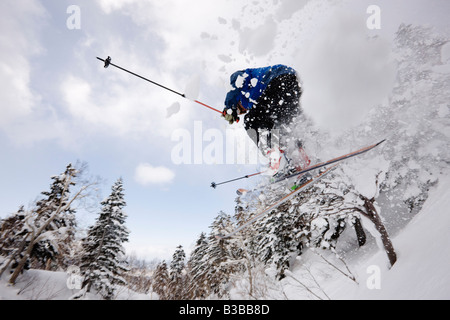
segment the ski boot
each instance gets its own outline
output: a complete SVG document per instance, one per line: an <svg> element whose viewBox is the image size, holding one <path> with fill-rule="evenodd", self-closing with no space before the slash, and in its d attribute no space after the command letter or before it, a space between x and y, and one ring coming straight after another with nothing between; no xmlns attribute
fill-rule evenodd
<svg viewBox="0 0 450 320"><path fill-rule="evenodd" d="M298 140L296 145L297 147L296 155L297 163L292 173L298 172L303 170L309 167L311 163L311 161L309 157L305 151L303 146L303 142L300 140ZM293 186L292 185L291 190L295 190L299 187L303 185L312 179L312 175L308 172L305 173L300 175L297 179Z"/></svg>
<svg viewBox="0 0 450 320"><path fill-rule="evenodd" d="M266 175L272 176L273 178L277 178L281 177L286 174L286 170L289 166L288 167L289 160L287 159L285 154L283 150L277 147L276 147L269 150L266 155L268 157L269 161L269 166L267 172L266 170Z"/></svg>
<svg viewBox="0 0 450 320"><path fill-rule="evenodd" d="M311 161L304 148L302 140L298 140L296 144L297 149L292 153L293 158L295 159L297 172L303 169L310 167Z"/></svg>

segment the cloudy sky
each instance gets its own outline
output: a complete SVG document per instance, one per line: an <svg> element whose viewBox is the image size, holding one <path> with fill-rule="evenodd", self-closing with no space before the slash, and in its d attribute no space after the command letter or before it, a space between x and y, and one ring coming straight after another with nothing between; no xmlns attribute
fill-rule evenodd
<svg viewBox="0 0 450 320"><path fill-rule="evenodd" d="M248 143L240 125L230 126L215 112L111 67L107 69L95 58L111 56L115 63L221 110L228 87L229 75L237 70L281 63L292 66L300 73L305 92L301 100L305 111L321 129L338 134L346 126L357 125L371 107L385 99L392 87L395 71L391 53L391 40L400 23L426 24L448 33L447 17L450 7L448 0L415 1L367 1L363 0L333 1L264 0L256 1L230 0L226 1L84 0L7 0L0 2L0 162L0 218L12 213L21 205L30 205L40 192L48 189L51 176L62 172L67 164L78 160L88 162L91 174L103 177L102 196L106 197L117 177L124 179L128 218L127 225L131 232L128 249L143 257L169 258L179 243L188 250L201 232L206 230L219 211L233 213L236 188L248 186L247 181L214 189L209 188L211 181L218 182L258 171L258 165L228 161L226 152L210 153L214 146ZM368 23L373 11L366 11L371 4L380 9L380 29L370 29ZM81 225L90 224L96 215L84 214ZM179 153L190 146L191 153Z"/></svg>

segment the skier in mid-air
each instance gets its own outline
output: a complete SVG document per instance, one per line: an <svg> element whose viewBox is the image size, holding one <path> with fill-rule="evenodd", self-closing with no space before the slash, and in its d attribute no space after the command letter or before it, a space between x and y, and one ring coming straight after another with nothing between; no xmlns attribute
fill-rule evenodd
<svg viewBox="0 0 450 320"><path fill-rule="evenodd" d="M231 124L239 121L239 115L245 114L244 125L249 136L269 160L268 174L275 175L291 169L308 166L311 162L303 149L301 141L297 141L301 157L294 166L285 154L286 146L286 137L289 131L289 127L301 112L301 108L299 102L302 91L296 72L293 68L281 64L259 68L253 68L237 71L230 76L230 83L232 88L226 95L223 117ZM275 137L275 131L279 136Z"/></svg>

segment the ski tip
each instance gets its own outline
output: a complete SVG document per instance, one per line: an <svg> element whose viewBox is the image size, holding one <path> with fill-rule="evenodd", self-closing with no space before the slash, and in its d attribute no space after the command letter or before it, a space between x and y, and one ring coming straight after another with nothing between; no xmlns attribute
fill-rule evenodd
<svg viewBox="0 0 450 320"><path fill-rule="evenodd" d="M225 235L217 235L214 237L218 240L223 240L227 238Z"/></svg>

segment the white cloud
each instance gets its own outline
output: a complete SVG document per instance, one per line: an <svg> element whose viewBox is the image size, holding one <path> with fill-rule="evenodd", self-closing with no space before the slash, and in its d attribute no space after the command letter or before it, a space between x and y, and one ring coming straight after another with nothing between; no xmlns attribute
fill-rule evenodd
<svg viewBox="0 0 450 320"><path fill-rule="evenodd" d="M220 21L232 20L241 10L242 3L237 1L223 2L204 0L197 0L195 7L189 2L174 0L154 1L129 0L125 2L114 0L97 0L104 12L108 14L118 11L125 16L129 16L132 22L139 28L141 37L151 37L156 35L159 40L158 45L149 45L147 52L151 53L147 62L162 63L161 67L165 73L172 74L177 73L178 87L182 90L192 74L200 72L209 82L217 80L217 73L223 66L223 60L219 57L229 56L230 52L236 52L235 48L238 44L236 32L232 32L230 24L219 22L218 18L222 17ZM144 47L146 43L140 43L140 50ZM235 67L231 66L229 72ZM246 22L242 21L244 27Z"/></svg>
<svg viewBox="0 0 450 320"><path fill-rule="evenodd" d="M104 12L109 14L110 13L115 10L119 10L123 8L125 6L133 3L137 1L135 0L98 0L98 2Z"/></svg>
<svg viewBox="0 0 450 320"><path fill-rule="evenodd" d="M117 70L109 70L103 73L100 83L72 75L67 76L60 88L68 110L74 121L91 131L99 131L106 130L109 135L128 136L147 136L170 137L173 130L181 126L186 120L186 110L182 107L187 101L178 99L181 102L174 102L177 98L163 92L158 88L125 74L128 79L124 81L116 78L123 75ZM179 115L167 118L167 108L175 103L181 106L178 111ZM106 84L108 89L101 88L101 84Z"/></svg>
<svg viewBox="0 0 450 320"><path fill-rule="evenodd" d="M0 29L2 33L0 40L0 128L15 144L30 145L39 141L51 139L66 139L69 134L65 120L61 120L53 102L54 98L39 90L43 87L49 88L54 79L44 72L45 75L36 73L37 71L51 69L38 63L49 54L43 43L45 37L42 32L49 27L50 16L46 8L39 3L39 1L26 0L12 2L0 1L0 11L2 16L0 20Z"/></svg>
<svg viewBox="0 0 450 320"><path fill-rule="evenodd" d="M155 184L166 184L171 182L175 177L175 173L171 170L165 167L161 166L155 167L147 163L142 163L137 166L135 173L135 181L144 186Z"/></svg>
<svg viewBox="0 0 450 320"><path fill-rule="evenodd" d="M40 25L37 20L38 18L45 22L45 10L37 3L33 1L18 1L10 2L2 1L0 4L0 12L2 12L2 17L0 20L0 28L2 31L2 37L0 37L0 97L0 125L11 127L12 123L18 119L30 115L35 104L40 98L32 94L30 88L30 77L31 69L29 59L42 50L38 40L38 32L36 32Z"/></svg>

